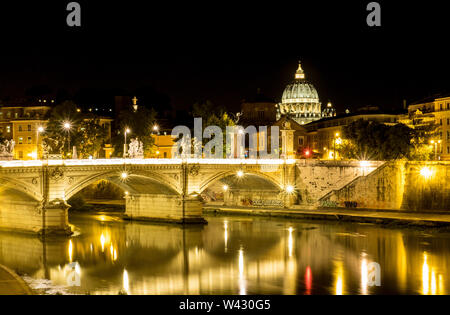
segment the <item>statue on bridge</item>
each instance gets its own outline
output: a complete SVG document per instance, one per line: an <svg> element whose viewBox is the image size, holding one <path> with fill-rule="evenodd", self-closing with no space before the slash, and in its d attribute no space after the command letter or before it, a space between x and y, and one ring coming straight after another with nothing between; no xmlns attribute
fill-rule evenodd
<svg viewBox="0 0 450 315"><path fill-rule="evenodd" d="M129 145L128 154L129 158L133 158L137 159L140 158L144 158L144 156L143 143L136 138L131 140Z"/></svg>
<svg viewBox="0 0 450 315"><path fill-rule="evenodd" d="M13 153L15 145L15 141L12 139L10 140L5 140L3 144L0 144L0 160L12 160L13 158Z"/></svg>

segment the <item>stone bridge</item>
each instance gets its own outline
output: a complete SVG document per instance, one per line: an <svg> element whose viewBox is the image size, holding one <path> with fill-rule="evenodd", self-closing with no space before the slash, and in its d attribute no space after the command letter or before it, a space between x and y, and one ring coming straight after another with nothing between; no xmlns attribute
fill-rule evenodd
<svg viewBox="0 0 450 315"><path fill-rule="evenodd" d="M66 201L86 187L100 180L110 181L124 190L126 207L125 216L134 220L147 220L182 223L198 223L205 222L202 215L203 202L217 202L216 195L222 195L221 204L240 206L275 206L290 207L295 204L309 206L317 204L318 200L333 190L340 189L357 177L366 176L381 164L377 162L368 162L363 165L358 162L329 162L310 160L194 159L105 159L103 160L64 160L8 161L0 162L0 228L42 233L71 233L68 218L69 206Z"/></svg>

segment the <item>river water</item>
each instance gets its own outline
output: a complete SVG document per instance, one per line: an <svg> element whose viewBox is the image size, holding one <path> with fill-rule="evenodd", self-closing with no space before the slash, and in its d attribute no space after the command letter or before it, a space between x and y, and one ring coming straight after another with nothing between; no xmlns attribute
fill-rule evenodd
<svg viewBox="0 0 450 315"><path fill-rule="evenodd" d="M267 294L450 294L449 272L450 262L450 234L442 232L384 228L376 225L319 221L308 221L251 217L207 216L208 225L186 227L122 221L119 217L108 214L71 214L70 221L75 227L76 233L73 237L42 240L34 236L9 233L0 233L0 263L16 271L40 294Z"/></svg>

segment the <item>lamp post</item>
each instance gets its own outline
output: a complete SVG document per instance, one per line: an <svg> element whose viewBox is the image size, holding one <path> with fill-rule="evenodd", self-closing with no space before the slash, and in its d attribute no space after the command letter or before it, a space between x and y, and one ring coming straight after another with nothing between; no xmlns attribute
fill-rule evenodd
<svg viewBox="0 0 450 315"><path fill-rule="evenodd" d="M71 123L69 122L65 122L63 126L66 131L67 131L68 135L68 156L70 153L70 135Z"/></svg>
<svg viewBox="0 0 450 315"><path fill-rule="evenodd" d="M438 140L439 146L439 161L440 159L440 155L442 150L441 145L441 140Z"/></svg>
<svg viewBox="0 0 450 315"><path fill-rule="evenodd" d="M126 158L127 150L127 134L130 133L130 129L128 128L126 128L124 132L124 144L123 157Z"/></svg>
<svg viewBox="0 0 450 315"><path fill-rule="evenodd" d="M39 159L39 134L43 132L44 130L45 129L41 126L39 126L38 128L37 126L36 133L36 159Z"/></svg>
<svg viewBox="0 0 450 315"><path fill-rule="evenodd" d="M152 130L156 133L158 133L159 128L158 125L155 124L152 129L154 129Z"/></svg>
<svg viewBox="0 0 450 315"><path fill-rule="evenodd" d="M433 145L434 145L435 156L434 159L437 160L437 146L438 144L441 145L441 140L432 140L429 142Z"/></svg>
<svg viewBox="0 0 450 315"><path fill-rule="evenodd" d="M333 141L333 159L335 162L336 158L336 141L338 140L339 134L340 133L336 133Z"/></svg>

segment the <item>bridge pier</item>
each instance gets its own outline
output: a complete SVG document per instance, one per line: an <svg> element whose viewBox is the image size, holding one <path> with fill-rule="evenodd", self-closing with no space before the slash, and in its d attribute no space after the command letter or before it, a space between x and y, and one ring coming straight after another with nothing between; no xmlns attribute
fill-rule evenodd
<svg viewBox="0 0 450 315"><path fill-rule="evenodd" d="M126 204L125 217L126 219L158 222L177 223L207 223L202 214L203 206L202 202L198 196L194 195L183 197L179 195L151 194L131 194L126 197Z"/></svg>
<svg viewBox="0 0 450 315"><path fill-rule="evenodd" d="M55 201L44 206L42 202L34 201L3 200L1 203L0 214L0 228L3 229L24 232L42 234L47 234L68 235L72 234L68 221L68 210L69 206L62 200Z"/></svg>

